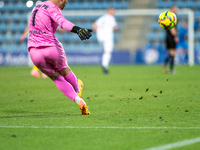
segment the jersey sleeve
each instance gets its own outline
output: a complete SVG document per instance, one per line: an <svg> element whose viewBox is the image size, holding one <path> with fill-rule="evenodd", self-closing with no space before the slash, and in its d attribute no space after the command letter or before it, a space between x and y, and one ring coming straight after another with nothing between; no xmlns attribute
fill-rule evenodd
<svg viewBox="0 0 200 150"><path fill-rule="evenodd" d="M113 26L115 26L113 27L118 26L115 18L114 17Z"/></svg>
<svg viewBox="0 0 200 150"><path fill-rule="evenodd" d="M69 21L62 15L62 11L56 6L51 8L50 8L49 12L50 16L54 21L55 22L63 29L69 31L71 31L74 25L74 24Z"/></svg>
<svg viewBox="0 0 200 150"><path fill-rule="evenodd" d="M101 25L103 21L103 17L99 17L101 18L98 18L95 22L97 26L100 26Z"/></svg>

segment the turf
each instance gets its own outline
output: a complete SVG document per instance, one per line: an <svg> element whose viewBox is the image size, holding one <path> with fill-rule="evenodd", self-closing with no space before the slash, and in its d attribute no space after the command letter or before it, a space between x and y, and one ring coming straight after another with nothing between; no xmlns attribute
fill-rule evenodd
<svg viewBox="0 0 200 150"><path fill-rule="evenodd" d="M50 79L45 79L41 78L37 79L30 76L30 67L0 67L0 141L0 149L5 150L67 150L65 149L74 150L80 149L87 150L109 150L113 149L128 150L132 149L140 150L194 138L200 137L200 115L199 111L200 105L199 101L200 93L200 66L188 67L190 66L176 66L177 75L165 74L162 73L160 66L111 66L109 75L102 74L100 66L70 66L74 73L84 82L84 87L82 97L88 104L91 116L81 116L78 106L61 93ZM177 150L183 150L200 149L200 143L197 143L175 148Z"/></svg>

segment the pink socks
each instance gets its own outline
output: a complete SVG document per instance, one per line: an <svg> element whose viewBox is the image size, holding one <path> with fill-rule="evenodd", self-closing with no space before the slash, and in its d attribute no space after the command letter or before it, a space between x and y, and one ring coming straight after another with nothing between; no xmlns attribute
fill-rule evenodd
<svg viewBox="0 0 200 150"><path fill-rule="evenodd" d="M64 79L72 85L76 93L80 92L79 91L78 80L74 73L72 71L68 74L70 75L65 76Z"/></svg>
<svg viewBox="0 0 200 150"><path fill-rule="evenodd" d="M75 101L75 97L78 96L74 90L74 89L69 81L69 84L60 74L54 81L54 82L59 90L66 96L73 101ZM72 78L69 79L72 80ZM75 82L74 79L73 81ZM78 84L78 79L77 82ZM67 75L66 77L68 77ZM71 72L70 73L71 75Z"/></svg>

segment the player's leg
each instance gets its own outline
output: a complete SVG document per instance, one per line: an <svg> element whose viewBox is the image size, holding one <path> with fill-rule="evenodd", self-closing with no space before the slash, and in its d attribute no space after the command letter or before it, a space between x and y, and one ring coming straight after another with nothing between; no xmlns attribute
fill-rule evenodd
<svg viewBox="0 0 200 150"><path fill-rule="evenodd" d="M170 53L169 55L169 50L164 60L164 62L162 68L162 69L164 73L168 73L167 66L168 62L171 58Z"/></svg>
<svg viewBox="0 0 200 150"><path fill-rule="evenodd" d="M85 113L83 114L89 114L89 110L87 108L86 104L83 99L80 98L74 90L71 84L65 80L61 74L59 74L61 73L57 71L53 74L48 76L50 77L48 78L51 78L59 90L67 97L78 104L80 108L80 104L83 103L85 104L84 108L88 110L86 111L88 112L84 111Z"/></svg>
<svg viewBox="0 0 200 150"><path fill-rule="evenodd" d="M37 78L41 77L40 76L40 73L38 68L34 65L31 71L31 75ZM43 73L42 74L43 79L44 78L48 78L48 76Z"/></svg>
<svg viewBox="0 0 200 150"><path fill-rule="evenodd" d="M72 78L74 81L72 81L74 84L74 85L77 84L77 83L74 83L75 80L76 81L78 81L78 89L79 89L77 94L77 92L76 91L77 96L75 96L74 101L79 105L81 112L82 116L83 115L91 114L90 113L88 109L88 105L87 107L86 103L81 97L83 86L83 85L82 81L74 77L77 77L73 74L74 75L70 78ZM72 71L68 65L66 68L62 69L59 71L60 73L65 79L66 81L66 78L69 78L68 80L72 80L68 77L70 74L71 73L74 73Z"/></svg>
<svg viewBox="0 0 200 150"><path fill-rule="evenodd" d="M42 73L42 77L44 78L48 78L48 76L46 74Z"/></svg>
<svg viewBox="0 0 200 150"><path fill-rule="evenodd" d="M175 46L174 40L170 37L167 37L166 40L166 47L168 51L167 55L164 60L164 62L162 68L162 69L164 73L168 73L167 67L168 61L170 64L170 66L173 58L171 52L170 53L171 49Z"/></svg>
<svg viewBox="0 0 200 150"><path fill-rule="evenodd" d="M68 65L66 68L62 69L59 71L66 81L68 81L73 87L75 91L78 95L80 98L82 93L83 88L83 84L81 80L79 79L77 79L77 78L73 72Z"/></svg>
<svg viewBox="0 0 200 150"><path fill-rule="evenodd" d="M77 95L73 88L71 84L64 79L60 73L61 72L56 71L54 74L50 75L49 74L49 78L51 78L57 87L64 95L70 99L75 102L75 97L76 99Z"/></svg>
<svg viewBox="0 0 200 150"><path fill-rule="evenodd" d="M170 62L171 60L170 65L170 73L175 73L174 70L174 63L175 53L175 49L173 48L172 47L169 51L170 57L171 55L171 59Z"/></svg>
<svg viewBox="0 0 200 150"><path fill-rule="evenodd" d="M67 67L60 70L59 71L66 81L68 81L73 87L76 92L79 92L78 81L77 77L75 75L69 66L65 66Z"/></svg>
<svg viewBox="0 0 200 150"><path fill-rule="evenodd" d="M64 80L62 76L58 71L54 71L54 68L52 64L46 61L47 57L44 57L48 55L41 53L46 51L39 50L41 51L32 49L30 51L30 55L33 62L39 69L42 72L49 76L50 80L51 78L55 84L60 91L66 96L73 101L75 101L75 98L77 95L74 91L73 87L68 82ZM50 61L49 57L48 58Z"/></svg>
<svg viewBox="0 0 200 150"><path fill-rule="evenodd" d="M166 47L167 51L168 51L166 56L164 60L163 67L166 68L167 68L168 60L169 62L170 58L169 50L171 46L171 39L167 37L165 43L166 43Z"/></svg>
<svg viewBox="0 0 200 150"><path fill-rule="evenodd" d="M82 115L86 115L90 114L89 109L88 111L88 107L85 102L81 97L83 86L83 84L81 80L76 78L77 77L73 74L73 76L71 73L73 73L71 69L70 68L68 65L67 67L60 70L59 69L59 73L65 78L66 81L66 77L68 81L70 80L74 85L75 87L76 85L78 88L78 94L76 91L77 96L75 96L74 101L79 105L81 112ZM77 85L77 83L73 82L75 81L78 82L78 86ZM72 75L70 76L69 76L70 74ZM71 78L73 79L70 79Z"/></svg>
<svg viewBox="0 0 200 150"><path fill-rule="evenodd" d="M86 104L83 99L79 98L81 97L80 93L81 95L82 89L78 87L82 87L83 89L83 84L80 86L78 86L77 81L77 79L75 75L70 68L67 63L67 60L66 55L62 46L63 45L57 45L57 48L56 46L58 53L58 57L54 63L54 68L64 77L65 81L66 81L73 87L73 91L76 95L74 99L74 100L79 106L81 110L81 114L84 115L90 114L90 113ZM78 91L81 91L81 92L77 94L76 92Z"/></svg>
<svg viewBox="0 0 200 150"><path fill-rule="evenodd" d="M113 50L113 45L114 45L113 41L110 40L108 41L103 42L103 48L104 50L102 58L102 65L104 73L108 73L109 64L111 59L111 55Z"/></svg>
<svg viewBox="0 0 200 150"><path fill-rule="evenodd" d="M166 57L165 58L164 62L164 66L167 66L168 62L171 58L169 51L168 52L168 53Z"/></svg>
<svg viewBox="0 0 200 150"><path fill-rule="evenodd" d="M57 67L65 67L63 66L59 66L59 62L57 62L58 58L60 57L60 53L56 50L55 51L56 47L48 47L42 49L49 49L47 50L35 50L33 47L30 51L30 55L33 62L40 70L51 78L59 90L66 96L70 99L78 104L81 110L81 114L83 115L87 115L90 114L89 109L88 111L87 106L84 101L84 100L81 99L74 90L74 89L70 83L66 81L60 73L59 71L55 71L54 68ZM55 55L52 55L53 54ZM56 65L58 66L55 66Z"/></svg>
<svg viewBox="0 0 200 150"><path fill-rule="evenodd" d="M37 78L41 77L40 76L40 73L38 68L34 65L31 71L31 75Z"/></svg>
<svg viewBox="0 0 200 150"><path fill-rule="evenodd" d="M67 63L67 60L66 55L62 46L63 45L57 45L57 48L59 52L59 55L57 60L54 65L55 65L55 69L58 71L59 71L66 81L70 83L73 87L76 93L79 93L80 98L81 96L83 86L83 84L78 84L83 82L79 82L77 78L73 72L70 68Z"/></svg>
<svg viewBox="0 0 200 150"><path fill-rule="evenodd" d="M59 46L57 47L59 51L59 59L56 60L59 60L55 62L54 67L55 68L59 71L59 72L64 78L68 83L74 87L73 90L73 91L76 95L74 99L74 101L78 104L81 111L81 114L84 115L89 115L90 113L88 109L88 107L85 102L81 97L81 93L82 93L83 86L82 82L78 82L78 84L77 81L78 81L77 78L70 68L67 63L67 60L66 55L62 46ZM78 94L76 93L79 92ZM79 84L80 83L82 84Z"/></svg>

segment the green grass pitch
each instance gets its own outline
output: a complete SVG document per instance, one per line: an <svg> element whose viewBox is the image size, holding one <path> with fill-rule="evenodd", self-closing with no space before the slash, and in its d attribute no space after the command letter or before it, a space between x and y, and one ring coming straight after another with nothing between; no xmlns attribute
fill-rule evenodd
<svg viewBox="0 0 200 150"><path fill-rule="evenodd" d="M110 66L110 72L108 75L102 74L100 66L71 66L71 68L78 78L83 81L84 87L82 97L88 104L91 116L81 116L78 105L67 98L61 93L50 79L45 79L41 78L37 79L30 76L30 67L0 67L0 150L7 150L85 150L138 150L151 148L172 143L200 137L200 66L188 67L190 66L176 66L177 75L163 74L160 66L131 66ZM173 148L176 150L195 150L200 149L200 142L195 143Z"/></svg>

